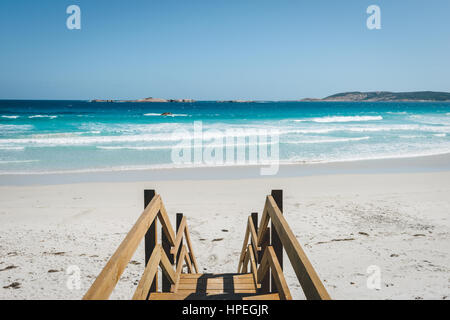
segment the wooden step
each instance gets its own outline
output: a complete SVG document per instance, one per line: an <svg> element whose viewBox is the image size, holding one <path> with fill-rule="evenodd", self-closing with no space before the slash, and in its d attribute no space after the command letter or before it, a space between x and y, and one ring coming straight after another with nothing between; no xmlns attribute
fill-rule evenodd
<svg viewBox="0 0 450 320"><path fill-rule="evenodd" d="M151 300L207 300L211 299L220 300L279 300L279 295L275 294L263 295L257 294L257 290L253 275L249 273L245 274L228 273L226 274L181 274L177 292L173 293L152 293L149 298Z"/></svg>
<svg viewBox="0 0 450 320"><path fill-rule="evenodd" d="M256 293L256 286L252 274L181 274L180 280L177 293L221 294L246 293Z"/></svg>
<svg viewBox="0 0 450 320"><path fill-rule="evenodd" d="M149 299L150 300L280 300L279 294L275 293L257 295L259 294L213 294L211 295L207 294L185 293L151 293Z"/></svg>

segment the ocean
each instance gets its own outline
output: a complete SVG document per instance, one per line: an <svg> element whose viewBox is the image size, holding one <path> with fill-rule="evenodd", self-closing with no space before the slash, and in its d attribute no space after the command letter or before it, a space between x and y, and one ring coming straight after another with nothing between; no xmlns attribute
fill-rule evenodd
<svg viewBox="0 0 450 320"><path fill-rule="evenodd" d="M201 102L185 103L93 103L86 101L24 101L2 100L0 104L0 174L53 173L168 168L181 166L173 162L172 153L173 147L180 144L186 136L182 132L193 132L194 123L201 121L204 143L203 148L212 143L217 147L217 143L226 139L228 129L244 129L248 135L243 141L247 151L256 142L250 136L257 136L264 130L277 130L279 134L279 163L307 163L409 157L450 153L450 103L377 102L260 102L238 103ZM170 116L160 116L165 112L170 112ZM196 163L191 166L201 166L206 164Z"/></svg>

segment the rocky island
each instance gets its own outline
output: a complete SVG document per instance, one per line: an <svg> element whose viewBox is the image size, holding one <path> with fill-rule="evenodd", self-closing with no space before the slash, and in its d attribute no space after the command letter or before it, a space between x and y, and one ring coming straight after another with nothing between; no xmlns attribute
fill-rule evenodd
<svg viewBox="0 0 450 320"><path fill-rule="evenodd" d="M124 102L145 103L191 103L196 101L192 99L166 99L149 97L147 98L132 100L108 100L96 99L89 101L94 103L99 102L107 102L111 103L116 102Z"/></svg>
<svg viewBox="0 0 450 320"><path fill-rule="evenodd" d="M437 101L441 102L446 101L450 101L450 93L444 92L423 91L413 92L398 92L378 91L373 92L347 92L335 94L322 99L307 98L300 101L313 101L356 102L374 102L387 101L410 102L430 102Z"/></svg>

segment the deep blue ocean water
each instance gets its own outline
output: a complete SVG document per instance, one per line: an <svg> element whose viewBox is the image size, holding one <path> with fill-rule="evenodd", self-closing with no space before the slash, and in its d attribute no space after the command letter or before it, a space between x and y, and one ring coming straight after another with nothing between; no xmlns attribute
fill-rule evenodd
<svg viewBox="0 0 450 320"><path fill-rule="evenodd" d="M92 103L85 101L5 101L0 101L0 173L22 173L118 170L171 167L177 166L172 162L171 151L173 146L180 143L184 137L179 130L184 129L192 133L194 121L202 121L205 145L225 139L227 129L245 129L249 135L258 135L261 129L277 129L280 134L279 150L281 163L304 163L404 157L450 153L450 103L413 103L393 102L379 103L295 102L222 103L212 102L176 103ZM253 142L248 138L244 141L248 147ZM171 112L172 116L160 116L164 112Z"/></svg>

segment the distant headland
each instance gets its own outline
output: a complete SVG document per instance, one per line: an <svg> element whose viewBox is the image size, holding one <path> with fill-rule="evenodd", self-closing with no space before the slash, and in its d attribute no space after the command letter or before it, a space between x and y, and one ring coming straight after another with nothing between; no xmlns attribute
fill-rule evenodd
<svg viewBox="0 0 450 320"><path fill-rule="evenodd" d="M381 102L385 101L412 102L435 102L450 101L450 93L444 92L423 91L413 92L398 92L378 91L373 92L347 92L335 94L322 99L307 98L300 101L323 101L346 102Z"/></svg>

